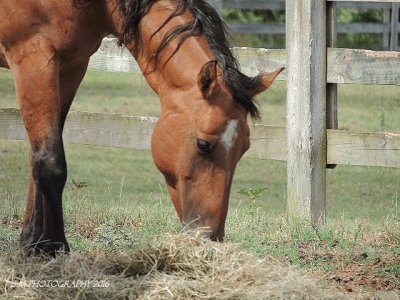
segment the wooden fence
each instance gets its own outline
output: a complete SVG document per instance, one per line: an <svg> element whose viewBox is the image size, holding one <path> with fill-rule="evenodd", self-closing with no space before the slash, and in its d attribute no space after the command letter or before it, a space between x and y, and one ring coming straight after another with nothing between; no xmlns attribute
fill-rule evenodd
<svg viewBox="0 0 400 300"><path fill-rule="evenodd" d="M326 45L334 45L335 28L332 16L334 10L333 1L287 0L287 50L276 50L241 48L234 49L242 65L244 72L250 75L284 66L288 69L278 79L288 81L287 110L287 128L261 125L253 125L251 129L252 145L246 156L261 159L287 160L288 170L288 209L290 216L321 222L325 220L326 165L344 164L366 166L400 167L400 134L392 133L358 132L337 130L336 105L337 98L335 87L336 83L400 85L400 52L389 52L333 48ZM142 149L150 149L150 138L157 118L143 117L132 117L115 114L71 112L67 119L64 136L65 142L84 144ZM126 49L118 47L115 39L106 38L97 53L93 54L89 69L115 72L139 72L137 65ZM0 109L0 139L26 140L25 130L18 109Z"/></svg>
<svg viewBox="0 0 400 300"><path fill-rule="evenodd" d="M337 33L341 34L356 33L383 34L383 49L394 51L399 50L399 34L400 30L399 15L400 4L396 0L391 3L387 1L371 0L367 2L362 0L356 1L339 0L337 3L337 9L351 8L360 9L379 9L383 11L383 23L341 23L337 24ZM210 0L208 1L220 12L221 17L223 8L230 8L256 10L285 10L286 0ZM230 22L228 26L232 32L243 34L255 33L260 34L286 34L286 27L284 23L269 23L243 24Z"/></svg>
<svg viewBox="0 0 400 300"><path fill-rule="evenodd" d="M336 20L336 3L341 1L286 0L286 7L287 83L288 81L287 104L287 169L288 179L287 188L288 214L293 218L307 219L317 223L325 223L326 209L326 164L330 162L328 158L332 156L331 150L334 140L328 133L328 128L337 128L337 95L336 82L329 82L328 75L332 69L336 69L338 77L345 78L348 69L353 69L354 61L346 58L352 56L354 50L348 49L349 56L340 56L344 63L337 70L335 65L329 65L329 54L331 48L336 46L337 27ZM387 84L398 84L400 69L389 71L392 67L374 70L370 69L371 65L377 62L381 63L392 56L394 64L400 64L399 52L387 52L365 52L368 59L359 61L355 77L361 80L365 76L364 70L369 69L367 77L373 77L381 72L391 77ZM381 157L380 152L371 147L372 154L363 147L372 141L364 136L362 148L366 150L363 154L367 162L374 160L371 155L387 161L389 165L399 167L399 144L400 134L385 134L391 141L388 145L386 139L378 138L372 143L391 152L386 158ZM355 134L351 132L347 134L343 132L348 139L348 144L343 148L344 152L349 151L355 146L352 138ZM352 164L358 159L353 156L347 163ZM378 137L376 133L370 133L370 137ZM389 2L382 0L375 0L375 2ZM346 82L350 83L362 83L360 82Z"/></svg>

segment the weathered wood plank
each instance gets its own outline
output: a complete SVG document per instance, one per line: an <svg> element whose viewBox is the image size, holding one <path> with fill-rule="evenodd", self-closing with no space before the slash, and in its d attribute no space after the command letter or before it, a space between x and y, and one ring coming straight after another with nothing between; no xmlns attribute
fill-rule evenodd
<svg viewBox="0 0 400 300"><path fill-rule="evenodd" d="M353 165L366 166L379 166L400 168L400 133L364 133L334 130L328 130L328 143L327 147L329 163Z"/></svg>
<svg viewBox="0 0 400 300"><path fill-rule="evenodd" d="M326 88L326 71L327 67L326 48L326 2L309 0L286 0L287 33L286 37L287 53L287 76L288 80L287 103L287 128L288 150L287 167L288 181L287 186L288 214L290 219L302 219L317 223L324 223L326 211Z"/></svg>
<svg viewBox="0 0 400 300"><path fill-rule="evenodd" d="M400 133L359 132L329 129L327 132L327 164L382 167L400 168ZM252 144L245 156L258 159L271 159L283 161L287 160L287 146L286 129L282 127L259 125L251 126L251 140Z"/></svg>
<svg viewBox="0 0 400 300"><path fill-rule="evenodd" d="M331 1L337 3L337 7L341 9L342 8L364 9L384 9L389 8L391 7L391 3L387 2L355 2L349 1L343 2Z"/></svg>
<svg viewBox="0 0 400 300"><path fill-rule="evenodd" d="M113 147L150 150L150 138L157 119L145 117L130 117L120 114L71 112L68 117L64 137L66 143L72 143ZM400 133L367 133L336 130L328 130L328 154L327 163L332 164L344 164L366 166L376 166L400 168ZM281 127L261 125L251 125L251 147L244 156L257 159L270 159L283 161L287 160L287 136L285 127ZM27 138L22 120L18 109L0 109L0 139L26 140Z"/></svg>
<svg viewBox="0 0 400 300"><path fill-rule="evenodd" d="M390 41L390 50L394 51L398 49L398 40L399 42L398 36L400 28L400 24L398 23L399 19L399 12L400 4L398 3L392 3L391 16L391 21L390 34L391 32Z"/></svg>
<svg viewBox="0 0 400 300"><path fill-rule="evenodd" d="M272 126L258 125L250 125L251 133L251 146L249 150L245 153L245 157L248 157L258 159L269 159L283 161L287 160L287 136L285 127Z"/></svg>
<svg viewBox="0 0 400 300"><path fill-rule="evenodd" d="M328 67L327 78L327 83L362 84L393 85L400 85L400 52L378 51L338 48L329 48L327 60ZM246 74L255 76L259 72L268 72L279 67L287 65L285 62L287 53L286 50L272 50L260 48L243 48L234 48L234 52L239 59L242 69ZM284 73L277 79L286 79L286 73Z"/></svg>
<svg viewBox="0 0 400 300"><path fill-rule="evenodd" d="M332 129L338 129L338 95L337 84L333 83L327 83L326 100L326 122L327 128ZM337 2L327 2L326 6L327 12L327 22L326 35L327 47L337 47ZM337 165L327 164L327 168L332 169Z"/></svg>
<svg viewBox="0 0 400 300"><path fill-rule="evenodd" d="M241 47L237 47L232 49L235 55L239 60L241 66L241 70L246 74L251 76L255 76L261 72L270 72L279 68L285 67L286 63L286 50L276 49L253 48ZM276 78L279 80L286 80L286 71L284 71Z"/></svg>
<svg viewBox="0 0 400 300"><path fill-rule="evenodd" d="M390 23L338 23L337 32L341 34L352 33L367 33L382 34L392 32L395 25L391 25ZM227 23L229 29L233 32L244 34L285 34L285 24L274 23L268 24L256 24L258 23L251 24Z"/></svg>
<svg viewBox="0 0 400 300"><path fill-rule="evenodd" d="M328 83L363 84L383 84L400 85L400 52L376 51L335 48L328 48L328 68L327 79ZM268 72L286 65L286 50L238 47L232 49L238 58L244 73L254 76L261 72ZM135 61L129 52L124 48L118 47L116 43L116 39L106 38L103 42L99 50L92 57L89 66L90 70L98 70L114 72L141 72ZM286 78L286 73L283 73L278 79L282 80Z"/></svg>
<svg viewBox="0 0 400 300"><path fill-rule="evenodd" d="M77 112L70 112L66 121L63 137L65 142L68 143L127 148L149 150L151 149L151 135L158 118L150 117L133 117L120 114ZM284 127L271 127L260 125L251 125L252 135L252 147L246 154L247 157L265 159L286 160L286 132ZM27 137L24 125L22 121L19 109L9 108L4 109L0 109L0 139L27 140Z"/></svg>
<svg viewBox="0 0 400 300"><path fill-rule="evenodd" d="M285 29L285 25L283 22L282 24L276 23L266 23L262 24L252 23L247 24L233 23L227 23L227 25L230 31L237 33L244 34L285 34L286 30Z"/></svg>
<svg viewBox="0 0 400 300"><path fill-rule="evenodd" d="M340 33L371 33L380 34L387 33L391 31L391 25L388 23L370 23L364 22L366 23L338 23L337 26L337 32Z"/></svg>
<svg viewBox="0 0 400 300"><path fill-rule="evenodd" d="M339 49L333 48L328 50L328 73L327 78L328 82L333 83L369 84L400 85L400 52L362 50L348 49Z"/></svg>
<svg viewBox="0 0 400 300"><path fill-rule="evenodd" d="M327 83L327 128L334 129L338 129L338 105L337 84L333 83ZM327 34L326 39L327 43L327 47L337 47L337 9L336 2L327 2Z"/></svg>
<svg viewBox="0 0 400 300"><path fill-rule="evenodd" d="M66 143L73 143L124 148L143 149L150 149L152 132L158 118L148 117L134 117L118 114L95 113L81 112L70 112L67 118L64 131L63 138ZM0 109L0 139L4 139L27 140L25 129L18 109Z"/></svg>
<svg viewBox="0 0 400 300"><path fill-rule="evenodd" d="M63 136L64 140L68 143L88 144L93 145L117 147L123 148L144 149L151 149L151 136L158 118L150 117L134 117L118 114L92 113L71 112L68 116Z"/></svg>
<svg viewBox="0 0 400 300"><path fill-rule="evenodd" d="M249 9L264 10L284 10L285 8L285 0L267 0L269 1L261 0L224 0L223 2L223 6L227 8Z"/></svg>
<svg viewBox="0 0 400 300"><path fill-rule="evenodd" d="M108 38L104 38L98 51L92 55L89 64L89 69L94 70L112 72L125 72L142 73L137 63L133 57L130 53L126 48L122 46L118 46L116 38L106 37Z"/></svg>
<svg viewBox="0 0 400 300"><path fill-rule="evenodd" d="M21 115L19 109L9 108L0 108L0 139L24 140L27 140L26 130L22 121Z"/></svg>

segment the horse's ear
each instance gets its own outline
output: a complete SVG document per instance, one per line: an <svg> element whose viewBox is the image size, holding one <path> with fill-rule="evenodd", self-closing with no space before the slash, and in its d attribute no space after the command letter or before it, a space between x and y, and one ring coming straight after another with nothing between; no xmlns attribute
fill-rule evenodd
<svg viewBox="0 0 400 300"><path fill-rule="evenodd" d="M251 93L253 97L258 94L264 91L273 83L276 78L285 68L282 67L272 72L263 74L261 78L260 84L254 88L254 89Z"/></svg>
<svg viewBox="0 0 400 300"><path fill-rule="evenodd" d="M217 96L220 90L220 88L218 84L217 75L217 61L210 61L203 65L198 75L198 80L197 82L200 89L203 95L206 99L210 100Z"/></svg>

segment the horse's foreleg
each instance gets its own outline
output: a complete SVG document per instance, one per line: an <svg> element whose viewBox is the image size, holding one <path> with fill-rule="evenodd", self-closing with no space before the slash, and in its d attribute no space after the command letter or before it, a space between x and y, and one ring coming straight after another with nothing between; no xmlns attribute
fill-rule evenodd
<svg viewBox="0 0 400 300"><path fill-rule="evenodd" d="M62 193L67 175L67 170L62 141L62 131L58 73L59 63L54 59L44 62L44 57L27 57L19 64L13 67L17 94L20 102L21 112L30 142L31 147L30 160L31 169L28 201L20 241L21 247L28 252L38 252L42 251L52 254L59 250L69 251L69 247L65 238L62 207Z"/></svg>
<svg viewBox="0 0 400 300"><path fill-rule="evenodd" d="M21 247L27 252L45 252L53 255L58 251L69 251L69 247L65 237L62 207L62 194L67 176L67 169L62 138L62 133L64 121L78 85L71 81L72 88L61 82L60 64L51 51L50 47L47 53L43 47L41 55L34 55L28 56L11 67L14 73L17 93L20 102L21 112L31 145L31 154L30 159L31 169L28 201L20 241Z"/></svg>

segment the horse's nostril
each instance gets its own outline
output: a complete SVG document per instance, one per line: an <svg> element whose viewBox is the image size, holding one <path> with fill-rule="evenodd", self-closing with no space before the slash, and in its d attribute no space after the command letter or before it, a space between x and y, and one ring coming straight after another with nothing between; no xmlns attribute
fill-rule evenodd
<svg viewBox="0 0 400 300"><path fill-rule="evenodd" d="M207 141L199 138L198 140L197 138L197 147L200 153L207 154L211 153L214 147L214 145Z"/></svg>

